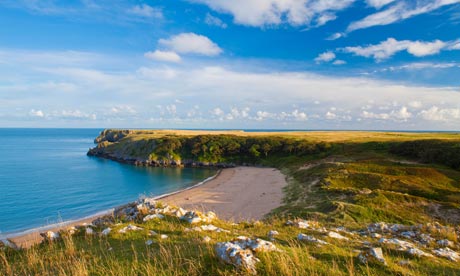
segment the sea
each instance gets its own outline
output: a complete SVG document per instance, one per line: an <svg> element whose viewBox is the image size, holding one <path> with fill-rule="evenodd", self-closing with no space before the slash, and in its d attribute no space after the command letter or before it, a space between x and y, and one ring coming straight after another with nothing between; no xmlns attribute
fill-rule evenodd
<svg viewBox="0 0 460 276"><path fill-rule="evenodd" d="M90 216L136 200L144 196L157 196L188 188L216 174L216 170L199 168L164 168L138 167L86 155L88 149L95 146L94 141L102 129L11 129L0 129L0 238L43 227Z"/></svg>

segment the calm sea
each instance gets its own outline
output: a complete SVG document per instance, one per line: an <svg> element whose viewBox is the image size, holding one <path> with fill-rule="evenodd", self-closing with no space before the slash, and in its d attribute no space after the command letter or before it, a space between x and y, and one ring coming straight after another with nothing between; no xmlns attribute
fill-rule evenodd
<svg viewBox="0 0 460 276"><path fill-rule="evenodd" d="M90 147L94 147L93 140L101 130L93 129L0 129L0 235L10 232L15 232L88 216L135 200L143 195L159 195L183 189L203 180L215 174L215 170L208 169L150 168L136 167L94 157L89 157L85 154Z"/></svg>

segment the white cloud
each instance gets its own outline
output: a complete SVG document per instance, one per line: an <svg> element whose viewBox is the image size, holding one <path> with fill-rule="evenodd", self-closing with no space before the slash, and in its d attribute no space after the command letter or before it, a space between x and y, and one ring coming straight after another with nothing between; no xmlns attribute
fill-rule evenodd
<svg viewBox="0 0 460 276"><path fill-rule="evenodd" d="M454 120L459 120L460 118L460 109L458 108L440 108L436 106L432 106L430 109L424 110L419 113L419 117L420 116L424 119L430 121L441 121L446 122Z"/></svg>
<svg viewBox="0 0 460 276"><path fill-rule="evenodd" d="M146 54L143 55L147 58L156 60L160 61L171 62L176 62L176 63L181 61L181 57L176 53L173 51L168 51L154 50L156 51L144 53Z"/></svg>
<svg viewBox="0 0 460 276"><path fill-rule="evenodd" d="M333 65L342 65L346 64L346 61L342 60L335 60L333 63Z"/></svg>
<svg viewBox="0 0 460 276"><path fill-rule="evenodd" d="M234 0L230 1L226 0L189 0L193 2L205 4L215 11L230 14L234 17L234 23L257 27L269 26L270 25L289 24L295 26L322 25L334 18L334 13L345 9L351 5L355 0Z"/></svg>
<svg viewBox="0 0 460 276"><path fill-rule="evenodd" d="M362 110L361 116L362 118L369 119L387 120L390 119L390 115L387 113L375 113L364 110L363 112Z"/></svg>
<svg viewBox="0 0 460 276"><path fill-rule="evenodd" d="M365 0L368 6L378 9L382 8L384 6L388 5L388 4L393 2L397 0Z"/></svg>
<svg viewBox="0 0 460 276"><path fill-rule="evenodd" d="M173 36L168 39L160 39L159 44L178 53L187 54L198 54L208 56L216 56L222 53L222 49L218 45L213 42L206 36L200 35L193 33L182 33L177 35Z"/></svg>
<svg viewBox="0 0 460 276"><path fill-rule="evenodd" d="M212 114L215 116L219 116L219 117L225 114L223 110L220 108L215 108L211 111L211 115Z"/></svg>
<svg viewBox="0 0 460 276"><path fill-rule="evenodd" d="M416 62L412 63L406 64L399 66L393 66L379 70L384 72L386 71L411 70L415 70L434 69L445 69L457 67L460 67L460 63L450 62L452 63L441 63L421 62Z"/></svg>
<svg viewBox="0 0 460 276"><path fill-rule="evenodd" d="M340 38L344 36L344 34L340 33L335 33L326 38L326 40L335 40Z"/></svg>
<svg viewBox="0 0 460 276"><path fill-rule="evenodd" d="M379 44L364 46L347 47L339 49L340 50L347 53L352 53L358 56L368 57L367 58L371 57L378 61L381 61L390 57L397 53L402 51L406 51L413 56L420 57L437 54L442 50L449 50L449 46L452 42L445 42L438 40L431 42L415 41L405 40L399 41L393 38L389 38Z"/></svg>
<svg viewBox="0 0 460 276"><path fill-rule="evenodd" d="M294 119L300 121L304 121L308 120L308 117L306 113L305 112L301 112L296 109L297 110L294 110L291 114Z"/></svg>
<svg viewBox="0 0 460 276"><path fill-rule="evenodd" d="M411 42L408 47L406 51L413 55L419 57L421 57L429 55L438 54L442 49L446 47L446 43L439 40L436 40L432 42L421 42L419 41Z"/></svg>
<svg viewBox="0 0 460 276"><path fill-rule="evenodd" d="M139 16L144 17L151 18L155 18L159 19L163 18L163 14L161 10L162 9L152 7L146 4L141 4L143 5L136 5L129 9L128 13Z"/></svg>
<svg viewBox="0 0 460 276"><path fill-rule="evenodd" d="M459 129L460 121L456 112L460 98L457 87L425 87L421 85L410 85L361 77L338 77L305 72L268 72L259 67L230 64L226 67L182 64L174 67L148 67L124 66L133 61L133 57L128 57L116 67L110 66L115 58L107 58L101 65L98 59L93 66L72 67L74 59L67 59L69 66L47 62L54 59L52 53L45 53L45 63L39 66L39 55L5 54L10 64L20 63L20 69L10 72L4 69L0 77L0 103L3 114L16 114L17 118L0 116L0 124L7 127L24 121L23 125L34 126L33 116L42 113L45 120L40 120L41 126L69 126L66 120L76 127L103 125L109 127L171 127L199 127L205 125L210 127L247 128L255 127L320 128L427 129ZM65 83L74 84L74 88L63 94L60 90L36 89L42 84ZM338 116L333 120L326 120L327 111ZM132 108L137 113L130 113L127 108L122 112L123 106ZM20 80L19 84L11 84L13 80ZM28 56L36 56L27 63ZM200 109L192 110L198 104ZM429 110L433 105L438 108ZM76 64L82 64L77 58ZM181 99L180 106L176 99ZM58 51L56 57L62 56ZM161 109L154 106L161 105Z"/></svg>
<svg viewBox="0 0 460 276"><path fill-rule="evenodd" d="M336 55L332 51L329 51L322 53L315 58L315 62L318 63L325 62L329 62L335 59Z"/></svg>
<svg viewBox="0 0 460 276"><path fill-rule="evenodd" d="M428 13L437 9L444 6L453 4L458 3L458 0L436 0L432 1L422 0L401 0L384 10L370 15L366 17L359 21L353 22L347 27L347 32L351 32L356 30L363 29L375 26L387 25L407 19L421 14ZM380 3L385 1L378 1L367 1L370 2Z"/></svg>
<svg viewBox="0 0 460 276"><path fill-rule="evenodd" d="M320 26L324 25L329 22L334 20L338 18L337 17L335 14L329 13L326 13L319 15L316 21L316 26Z"/></svg>
<svg viewBox="0 0 460 276"><path fill-rule="evenodd" d="M227 28L227 24L224 22L219 18L212 15L208 13L207 13L204 21L205 21L206 24L212 26L216 26L225 29Z"/></svg>
<svg viewBox="0 0 460 276"><path fill-rule="evenodd" d="M418 109L422 107L423 106L422 102L418 101L412 101L407 104L412 108L417 109Z"/></svg>
<svg viewBox="0 0 460 276"><path fill-rule="evenodd" d="M407 107L404 106L399 109L400 110L394 111L393 110L391 114L394 118L399 119L405 121L412 117L412 113L408 111Z"/></svg>
<svg viewBox="0 0 460 276"><path fill-rule="evenodd" d="M325 115L326 119L331 120L338 118L336 117L338 116L334 113L330 111L328 111Z"/></svg>
<svg viewBox="0 0 460 276"><path fill-rule="evenodd" d="M93 113L86 113L81 111L77 109L78 110L69 110L53 111L51 114L52 117L60 118L65 119L73 119L80 120L84 119L95 120L97 119L97 115Z"/></svg>
<svg viewBox="0 0 460 276"><path fill-rule="evenodd" d="M44 111L32 109L31 111L30 109L29 115L33 117L39 117L41 118L45 116L46 115L42 112Z"/></svg>

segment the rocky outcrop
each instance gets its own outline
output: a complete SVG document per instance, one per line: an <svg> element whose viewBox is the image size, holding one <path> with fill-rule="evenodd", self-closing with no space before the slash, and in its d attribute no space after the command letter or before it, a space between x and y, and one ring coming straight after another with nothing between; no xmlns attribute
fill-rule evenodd
<svg viewBox="0 0 460 276"><path fill-rule="evenodd" d="M228 264L231 264L240 269L253 275L257 274L256 265L259 260L255 257L254 253L260 252L264 252L279 251L279 249L271 242L256 238L257 239L251 239L244 236L240 236L235 239L231 241L227 242L219 243L216 246L216 253L218 258L222 261Z"/></svg>
<svg viewBox="0 0 460 276"><path fill-rule="evenodd" d="M117 142L132 133L134 133L134 131L130 130L124 130L108 129L104 129L100 134L94 141L96 143L109 142L114 143L112 142Z"/></svg>
<svg viewBox="0 0 460 276"><path fill-rule="evenodd" d="M365 264L370 263L380 263L386 266L388 264L387 263L383 255L382 248L369 248L365 250L364 250L358 255L358 259L363 263Z"/></svg>

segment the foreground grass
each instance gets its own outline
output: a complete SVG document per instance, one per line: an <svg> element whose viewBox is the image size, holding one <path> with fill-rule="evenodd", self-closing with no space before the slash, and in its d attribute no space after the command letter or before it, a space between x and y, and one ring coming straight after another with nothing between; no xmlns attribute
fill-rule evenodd
<svg viewBox="0 0 460 276"><path fill-rule="evenodd" d="M116 231L127 224L117 225L112 234L106 237L84 235L83 231L73 236L64 237L62 241L42 245L22 251L8 250L0 253L0 275L234 275L238 272L231 266L219 263L214 251L214 244L219 241L226 241L238 235L266 238L268 231L275 229L281 232L274 243L284 252L265 253L257 256L261 261L257 268L259 275L455 275L460 273L459 265L444 259L412 258L389 249L384 252L389 266L377 265L364 265L358 261L356 251L363 247L359 242L342 242L329 238L325 238L331 245L319 246L298 242L296 238L297 233L319 235L313 231L296 229L285 225L285 220L274 219L263 223L241 223L236 225L218 220L215 225L231 231L231 233L197 232L187 232L183 230L190 226L174 217L136 225L144 227L143 231L120 234ZM168 235L168 239L163 240L156 236L148 236L149 230ZM202 240L206 236L211 237L211 242L207 243ZM400 264L399 261L410 259L410 264ZM149 246L144 243L150 238L154 243ZM370 239L371 244L376 242Z"/></svg>

